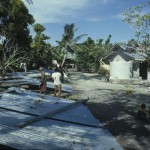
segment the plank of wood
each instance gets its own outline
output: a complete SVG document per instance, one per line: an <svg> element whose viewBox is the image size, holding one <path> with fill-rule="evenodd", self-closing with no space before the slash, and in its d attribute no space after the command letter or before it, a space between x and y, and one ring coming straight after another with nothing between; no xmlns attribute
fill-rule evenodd
<svg viewBox="0 0 150 150"><path fill-rule="evenodd" d="M88 127L101 128L105 128L110 124L106 123L108 124L104 123L97 125L90 124L84 123L83 123L72 121L62 119L58 119L51 117L47 116L43 118L47 119L63 122L73 124L84 126ZM31 113L25 112L20 111L11 109L9 108L1 107L0 105L0 109L13 112L19 113L27 115L32 115L30 116L38 117L39 115Z"/></svg>
<svg viewBox="0 0 150 150"><path fill-rule="evenodd" d="M51 117L63 112L78 106L79 105L88 101L89 99L90 98L87 99L78 101L67 105L63 107L53 111L39 116L26 121L21 123L18 125L17 126L17 127L22 128L28 125L41 120L47 117Z"/></svg>

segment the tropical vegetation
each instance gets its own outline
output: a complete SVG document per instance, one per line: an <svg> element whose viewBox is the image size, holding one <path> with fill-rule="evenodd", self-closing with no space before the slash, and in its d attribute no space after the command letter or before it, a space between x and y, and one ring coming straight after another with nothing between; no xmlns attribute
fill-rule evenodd
<svg viewBox="0 0 150 150"><path fill-rule="evenodd" d="M61 67L64 67L67 56L68 50L71 49L74 54L75 54L73 60L76 65L76 68L80 71L85 71L89 72L93 71L95 72L99 70L101 65L101 59L105 57L109 52L109 51L112 46L111 39L112 35L108 35L107 39L100 38L94 41L91 37L87 37L86 41L81 42L81 40L87 36L86 33L82 35L76 35L77 28L76 28L74 23L66 24L64 27L64 32L61 39L56 41L57 45L52 46L50 42L50 36L45 35L46 28L40 24L35 22L34 16L31 15L22 0L1 0L0 3L0 69L4 72L9 68L15 68L19 67L19 62L25 61L28 63L28 67L32 68L32 64L36 64L37 67L42 66L51 68L53 60L55 60L59 63ZM127 43L137 42L143 50L144 52L148 52L150 44L150 35L149 31L150 25L150 12L143 14L143 9L150 6L150 0L145 3L142 3L141 5L130 8L124 11L124 21L134 28L137 39L133 39ZM36 36L31 36L31 32L30 29L32 26ZM31 4L32 4L32 0L26 0Z"/></svg>

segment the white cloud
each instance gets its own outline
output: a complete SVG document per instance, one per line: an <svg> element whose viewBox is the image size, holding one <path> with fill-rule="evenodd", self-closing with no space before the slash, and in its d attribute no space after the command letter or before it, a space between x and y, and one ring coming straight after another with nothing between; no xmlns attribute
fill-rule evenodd
<svg viewBox="0 0 150 150"><path fill-rule="evenodd" d="M102 4L106 4L111 3L115 0L99 0L99 2L101 2Z"/></svg>
<svg viewBox="0 0 150 150"><path fill-rule="evenodd" d="M98 16L88 16L90 17L86 17L85 20L92 22L98 22L103 21L107 18L101 16L97 17Z"/></svg>
<svg viewBox="0 0 150 150"><path fill-rule="evenodd" d="M87 12L83 12L83 10L90 7L91 5L96 4L103 5L111 2L114 0L33 0L33 4L29 5L26 0L23 0L27 6L30 12L34 17L36 21L36 22L41 23L51 23L62 22L67 19L72 19L80 17L84 14L82 13L86 13Z"/></svg>
<svg viewBox="0 0 150 150"><path fill-rule="evenodd" d="M25 2L31 14L33 15L37 22L42 23L60 22L64 20L63 19L69 16L70 17L75 16L78 12L81 9L87 4L88 0L55 0L33 0L33 4L31 5L27 4L27 2Z"/></svg>

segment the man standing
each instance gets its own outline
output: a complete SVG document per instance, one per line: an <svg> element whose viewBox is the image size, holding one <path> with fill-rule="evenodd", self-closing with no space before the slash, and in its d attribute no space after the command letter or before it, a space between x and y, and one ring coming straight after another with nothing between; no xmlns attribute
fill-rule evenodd
<svg viewBox="0 0 150 150"><path fill-rule="evenodd" d="M55 97L58 91L59 98L61 95L61 74L58 67L56 68L54 73L52 73L52 77L54 81L54 87L55 85L54 94Z"/></svg>
<svg viewBox="0 0 150 150"><path fill-rule="evenodd" d="M105 78L107 79L104 79L108 82L109 82L110 74L108 70L107 70L105 74Z"/></svg>
<svg viewBox="0 0 150 150"><path fill-rule="evenodd" d="M20 64L20 67L21 71L27 72L27 64L24 62Z"/></svg>

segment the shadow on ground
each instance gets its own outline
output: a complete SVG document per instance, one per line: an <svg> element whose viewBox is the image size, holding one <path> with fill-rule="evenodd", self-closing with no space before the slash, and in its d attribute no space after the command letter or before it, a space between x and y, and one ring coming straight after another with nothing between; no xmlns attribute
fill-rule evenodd
<svg viewBox="0 0 150 150"><path fill-rule="evenodd" d="M122 146L125 150L148 150L150 149L150 145L149 141L150 137L150 119L145 122L137 119L137 113L139 106L142 103L146 103L148 107L149 105L150 107L149 95L137 94L130 94L130 95L120 92L119 96L118 93L113 92L109 94L111 94L112 98L105 102L98 103L97 101L91 102L90 101L86 104L96 118L103 122L109 122L109 124L107 127L112 134L116 137L118 141Z"/></svg>

